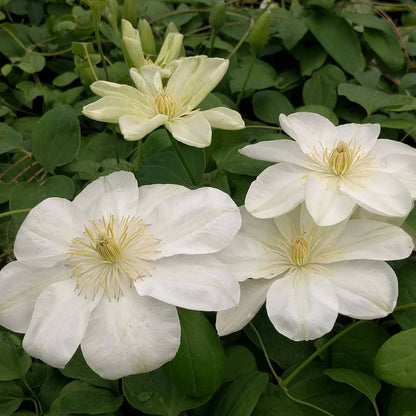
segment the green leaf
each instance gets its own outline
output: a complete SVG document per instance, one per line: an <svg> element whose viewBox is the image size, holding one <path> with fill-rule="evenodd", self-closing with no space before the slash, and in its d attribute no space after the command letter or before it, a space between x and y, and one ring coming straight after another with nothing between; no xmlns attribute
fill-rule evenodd
<svg viewBox="0 0 416 416"><path fill-rule="evenodd" d="M269 378L267 373L257 372L255 373L241 376L225 387L216 397L211 403L208 409L208 414L211 416L250 416L260 396L266 387Z"/></svg>
<svg viewBox="0 0 416 416"><path fill-rule="evenodd" d="M416 390L412 389L395 389L391 397L389 405L388 410L387 416L415 416L416 402Z"/></svg>
<svg viewBox="0 0 416 416"><path fill-rule="evenodd" d="M294 109L292 105L285 95L277 91L267 90L265 91L260 91L255 93L252 100L253 108L256 117L265 122L276 125L278 124L278 118L281 113L287 115L293 112Z"/></svg>
<svg viewBox="0 0 416 416"><path fill-rule="evenodd" d="M253 355L245 346L236 345L228 348L225 352L225 360L224 382L233 380L242 375L249 373L253 373L257 371L257 367L255 359Z"/></svg>
<svg viewBox="0 0 416 416"><path fill-rule="evenodd" d="M271 87L277 82L277 73L273 67L265 62L257 59L253 67L245 89L246 91L263 89ZM240 92L248 73L250 65L250 61L245 61L241 67L230 72L231 81L230 82L230 88L233 93Z"/></svg>
<svg viewBox="0 0 416 416"><path fill-rule="evenodd" d="M385 381L398 387L411 388L416 388L416 329L409 329L409 330L398 333L385 342L380 349L376 357L375 364L375 369L376 375Z"/></svg>
<svg viewBox="0 0 416 416"><path fill-rule="evenodd" d="M22 140L23 136L18 132L8 125L4 123L0 123L0 154L8 152L15 149L23 149L23 142Z"/></svg>
<svg viewBox="0 0 416 416"><path fill-rule="evenodd" d="M30 54L29 53L24 56L23 57L17 65L22 70L27 73L32 74L39 72L45 67L46 61L44 57L43 56Z"/></svg>
<svg viewBox="0 0 416 416"><path fill-rule="evenodd" d="M78 151L80 144L80 128L78 119L73 111L72 107L65 105L66 106L57 107L44 114L35 126L32 139L33 149L33 154L36 160L49 171L52 173L55 167L64 165L72 161L75 157Z"/></svg>
<svg viewBox="0 0 416 416"><path fill-rule="evenodd" d="M266 168L272 164L270 163L250 158L239 153L239 151L245 144L232 144L219 147L213 151L212 156L217 164L218 169L227 171L232 173L253 176L257 176Z"/></svg>
<svg viewBox="0 0 416 416"><path fill-rule="evenodd" d="M78 79L78 75L73 72L64 72L56 77L53 81L53 85L57 86L58 87L62 87L66 86L70 84L76 79Z"/></svg>
<svg viewBox="0 0 416 416"><path fill-rule="evenodd" d="M204 397L211 396L220 386L224 377L225 357L222 346L215 331L202 313L183 309L178 310L181 323L181 343L178 352L173 360L166 364L164 368L167 375L176 385L181 391L187 395L197 397Z"/></svg>
<svg viewBox="0 0 416 416"><path fill-rule="evenodd" d="M344 73L337 67L333 65L326 65L313 73L312 77L304 84L302 96L306 105L321 105L333 109L337 101L337 93L336 89L339 84L346 81Z"/></svg>
<svg viewBox="0 0 416 416"><path fill-rule="evenodd" d="M134 407L147 414L166 416L177 416L185 410L192 409L204 403L207 399L203 398L188 397L176 387L174 383L166 376L162 369L157 370L144 374L139 374L123 378L123 392L128 402Z"/></svg>
<svg viewBox="0 0 416 416"><path fill-rule="evenodd" d="M325 106L319 105L307 105L296 108L295 112L314 112L319 114L329 119L333 124L337 125L339 121L338 118L334 112L329 108Z"/></svg>
<svg viewBox="0 0 416 416"><path fill-rule="evenodd" d="M355 33L348 23L342 18L334 15L326 14L317 14L307 18L306 22L309 29L317 39L322 46L335 61L347 72L352 74L363 71L365 67L365 60L362 54L360 44Z"/></svg>
<svg viewBox="0 0 416 416"><path fill-rule="evenodd" d="M14 382L11 381L7 382L0 382L0 416L8 416L12 414L16 410L17 410L25 398L24 392L18 384Z"/></svg>
<svg viewBox="0 0 416 416"><path fill-rule="evenodd" d="M381 383L377 379L362 372L347 369L331 368L323 372L336 381L347 384L354 388L363 394L371 401L374 406L376 406L376 394L380 391L381 387Z"/></svg>
<svg viewBox="0 0 416 416"><path fill-rule="evenodd" d="M399 40L393 31L390 32L382 31L376 29L366 28L364 31L364 37L369 45L380 59L391 71L396 72L400 71L406 62L406 59L401 47Z"/></svg>
<svg viewBox="0 0 416 416"><path fill-rule="evenodd" d="M256 315L252 322L260 334L270 357L274 361L282 368L286 369L297 363L299 363L308 357L315 350L313 344L309 342L299 342L293 341L277 332L273 325L271 323L267 315L265 308L262 308ZM253 331L249 325L244 329L251 341L255 343L260 348L256 334Z"/></svg>
<svg viewBox="0 0 416 416"><path fill-rule="evenodd" d="M20 339L14 335L4 332L0 332L0 381L8 381L16 379L24 379L27 372L31 365L31 359L29 355L25 353L21 346Z"/></svg>
<svg viewBox="0 0 416 416"><path fill-rule="evenodd" d="M374 89L342 82L338 87L338 94L345 96L351 101L361 105L366 111L369 116L378 109L387 108L393 110L396 108L399 112L405 106L414 104L414 99L405 95L392 94L392 95Z"/></svg>
<svg viewBox="0 0 416 416"><path fill-rule="evenodd" d="M102 413L106 413L115 412L121 405L123 400L122 396L117 396L110 391L89 385L80 381L73 381L65 386L56 400L52 404L49 414L51 416L60 416L67 415L74 413L90 414L94 415Z"/></svg>
<svg viewBox="0 0 416 416"><path fill-rule="evenodd" d="M83 357L80 348L77 351L68 363L66 364L65 368L60 370L62 374L69 378L78 379L84 382L95 386L117 391L117 382L103 379L98 375L88 366Z"/></svg>
<svg viewBox="0 0 416 416"><path fill-rule="evenodd" d="M397 276L399 285L399 293L397 303L397 307L416 302L416 261L415 257L411 257L401 262L400 262L398 266L393 266ZM403 330L414 328L416 328L416 308L410 308L408 309L395 311L393 315L395 319L399 324ZM407 219L408 224L416 230L416 208L414 208Z"/></svg>
<svg viewBox="0 0 416 416"><path fill-rule="evenodd" d="M339 368L344 368L361 371L372 375L374 371L374 360L377 353L382 344L389 338L389 334L381 327L372 322L366 322L352 330L334 343L330 348L330 358L332 367Z"/></svg>
<svg viewBox="0 0 416 416"><path fill-rule="evenodd" d="M291 50L301 40L308 30L308 29L303 18L291 18L282 21L279 25L279 34L286 49Z"/></svg>
<svg viewBox="0 0 416 416"><path fill-rule="evenodd" d="M301 74L304 76L310 76L315 70L320 68L324 63L327 57L327 53L319 44L307 47L302 45L298 45L294 51L294 55L296 59L300 62Z"/></svg>

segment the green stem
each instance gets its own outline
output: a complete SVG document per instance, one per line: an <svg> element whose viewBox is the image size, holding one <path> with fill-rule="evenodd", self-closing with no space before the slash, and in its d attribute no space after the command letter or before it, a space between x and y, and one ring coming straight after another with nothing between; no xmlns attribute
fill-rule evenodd
<svg viewBox="0 0 416 416"><path fill-rule="evenodd" d="M135 171L135 172L142 166L144 161L143 156L143 150L142 148L143 144L143 140L138 140L137 145L136 154L133 163L133 171Z"/></svg>
<svg viewBox="0 0 416 416"><path fill-rule="evenodd" d="M250 321L249 325L256 335L270 370L284 393L289 399L295 402L315 409L319 411L328 416L335 416L323 409L315 405L308 402L305 402L292 396L284 385L282 380L275 371L270 359L266 348L260 334L254 325Z"/></svg>
<svg viewBox="0 0 416 416"><path fill-rule="evenodd" d="M212 56L212 52L214 47L215 40L216 38L217 32L215 29L212 34L211 39L209 51L208 56Z"/></svg>
<svg viewBox="0 0 416 416"><path fill-rule="evenodd" d="M281 386L286 387L304 368L331 345L336 341L342 337L353 329L365 322L366 321L358 321L353 323L332 338L320 347L304 361L291 373L282 382Z"/></svg>
<svg viewBox="0 0 416 416"><path fill-rule="evenodd" d="M35 405L36 415L43 414L43 412L42 407L38 397L29 384L26 380L25 378L21 378L21 380L26 388L31 394L33 397L32 401L33 401Z"/></svg>
<svg viewBox="0 0 416 416"><path fill-rule="evenodd" d="M227 59L231 59L231 58L238 50L250 34L252 28L252 24L250 24L249 27L235 47L228 56Z"/></svg>
<svg viewBox="0 0 416 416"><path fill-rule="evenodd" d="M9 211L2 213L0 213L0 218L6 217L9 216L24 213L30 212L31 208L26 208L28 209L21 209Z"/></svg>
<svg viewBox="0 0 416 416"><path fill-rule="evenodd" d="M256 335L260 345L265 357L267 363L270 369L270 370L278 383L280 385L282 381L275 371L272 364L267 352L266 348L264 344L260 334L254 325L250 321L249 325Z"/></svg>
<svg viewBox="0 0 416 416"><path fill-rule="evenodd" d="M197 185L197 181L187 163L184 157L181 149L177 141L173 137L169 132L168 134L169 136L172 144L175 149L176 152L181 161L183 166L189 177L193 185Z"/></svg>
<svg viewBox="0 0 416 416"><path fill-rule="evenodd" d="M251 74L253 68L256 60L256 55L255 52L252 56L247 74L237 100L237 107L243 97L244 92Z"/></svg>
<svg viewBox="0 0 416 416"><path fill-rule="evenodd" d="M109 77L106 60L104 54L102 47L99 31L100 16L99 18L94 19L94 31L99 53L100 54L104 70L106 80L109 81Z"/></svg>
<svg viewBox="0 0 416 416"><path fill-rule="evenodd" d="M406 305L401 305L396 307L393 312L395 312L408 309L416 307L416 302L412 302L414 303L404 304Z"/></svg>

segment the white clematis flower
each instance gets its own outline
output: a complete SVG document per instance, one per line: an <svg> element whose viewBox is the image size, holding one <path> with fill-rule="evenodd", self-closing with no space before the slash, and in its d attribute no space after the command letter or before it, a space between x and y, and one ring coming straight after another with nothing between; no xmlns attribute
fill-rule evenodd
<svg viewBox="0 0 416 416"><path fill-rule="evenodd" d="M105 81L97 81L91 85L91 89L102 98L84 107L83 114L95 120L111 123L119 123L121 132L126 140L140 140L152 131L160 126L165 126L177 140L188 145L201 148L209 146L211 142L212 127L230 130L244 129L244 122L238 112L224 107L218 107L203 111L195 109L205 97L222 79L228 67L228 61L220 58L199 57L185 58L179 62L176 69L165 85L162 81L161 69L157 66L145 66L138 70L132 67L130 74L136 88Z"/></svg>
<svg viewBox="0 0 416 416"><path fill-rule="evenodd" d="M280 115L280 123L284 131L296 140L283 140L269 141L247 146L241 150L242 154L257 159L279 163L264 170L252 184L248 192L245 203L248 211L258 218L270 218L284 214L304 201L309 212L317 224L324 226L336 224L350 216L354 209L358 205L375 214L392 217L405 217L412 209L412 199L416 199L416 149L396 141L378 138L381 127L377 124L348 124L335 126L326 118L314 113L300 112L288 116Z"/></svg>
<svg viewBox="0 0 416 416"><path fill-rule="evenodd" d="M242 328L251 320L266 300L267 313L275 328L284 335L296 341L316 339L330 331L335 323L338 313L358 319L373 319L383 317L392 312L396 304L398 289L396 274L384 260L402 259L410 255L413 247L412 239L399 227L377 221L363 220L348 220L331 227L320 227L316 225L303 204L287 214L273 219L257 219L241 208L243 221L241 229L230 245L216 255L229 267L241 282L241 296L239 306L218 313L216 327L220 335L226 335Z"/></svg>
<svg viewBox="0 0 416 416"><path fill-rule="evenodd" d="M229 308L238 302L239 289L234 277L209 254L225 248L240 227L241 219L238 209L227 194L212 188L189 189L176 185L151 185L138 187L134 174L126 172L117 172L92 182L72 202L61 198L48 198L31 210L18 232L15 243L15 253L17 260L6 265L0 272L0 324L14 331L24 333L23 346L28 353L55 367L64 368L80 344L87 364L103 378L114 379L155 369L174 357L180 344L180 325L175 306L200 310L220 310Z"/></svg>

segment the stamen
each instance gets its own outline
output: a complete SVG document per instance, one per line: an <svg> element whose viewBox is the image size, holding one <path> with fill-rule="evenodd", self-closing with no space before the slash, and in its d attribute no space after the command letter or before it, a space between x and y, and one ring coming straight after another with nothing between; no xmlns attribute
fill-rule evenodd
<svg viewBox="0 0 416 416"><path fill-rule="evenodd" d="M162 114L166 115L170 118L173 117L175 109L175 103L173 95L169 93L163 92L155 96L154 101L156 111L160 114Z"/></svg>
<svg viewBox="0 0 416 416"><path fill-rule="evenodd" d="M310 249L309 244L302 236L292 239L290 253L292 262L299 267L303 266L309 262L310 258Z"/></svg>
<svg viewBox="0 0 416 416"><path fill-rule="evenodd" d="M353 159L353 155L351 151L348 147L344 142L340 142L331 152L329 158L329 164L334 174L338 176L345 174L351 166Z"/></svg>

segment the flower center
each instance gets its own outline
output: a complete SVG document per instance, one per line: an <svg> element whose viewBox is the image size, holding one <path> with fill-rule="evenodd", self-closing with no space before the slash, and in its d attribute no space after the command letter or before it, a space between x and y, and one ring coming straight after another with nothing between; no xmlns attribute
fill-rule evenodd
<svg viewBox="0 0 416 416"><path fill-rule="evenodd" d="M170 118L173 116L174 112L175 103L173 95L169 93L163 92L155 96L154 101L154 103L156 110L159 114L163 114L168 116Z"/></svg>
<svg viewBox="0 0 416 416"><path fill-rule="evenodd" d="M300 267L304 265L309 262L310 256L310 250L309 243L302 237L299 237L292 239L291 243L290 252L291 260L295 265Z"/></svg>
<svg viewBox="0 0 416 416"><path fill-rule="evenodd" d="M153 266L153 261L160 241L148 232L148 226L139 218L122 217L118 218L111 214L107 218L103 217L99 220L91 221L89 225L84 226L84 234L78 238L73 239L68 253L71 257L68 264L72 269L72 278L76 279L78 292L88 298L93 299L99 293L104 293L109 299L113 298L117 300L123 295L123 289L128 285L132 285L135 280L150 275L149 271Z"/></svg>
<svg viewBox="0 0 416 416"><path fill-rule="evenodd" d="M350 167L353 160L353 155L351 151L348 147L344 142L340 142L331 152L329 158L329 164L331 168L335 175L341 175L345 174Z"/></svg>

